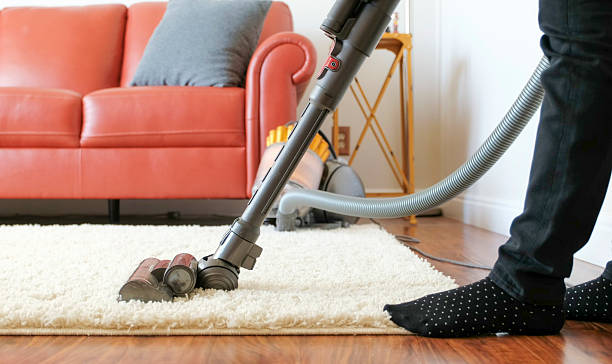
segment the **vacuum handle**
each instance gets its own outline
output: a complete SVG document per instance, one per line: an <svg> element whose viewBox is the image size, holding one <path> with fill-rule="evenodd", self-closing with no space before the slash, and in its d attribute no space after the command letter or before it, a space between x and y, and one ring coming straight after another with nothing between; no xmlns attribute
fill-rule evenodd
<svg viewBox="0 0 612 364"><path fill-rule="evenodd" d="M331 37L338 37L342 34L347 22L354 14L359 5L367 1L359 0L340 0L335 2L335 3L327 16L321 26L322 30Z"/></svg>

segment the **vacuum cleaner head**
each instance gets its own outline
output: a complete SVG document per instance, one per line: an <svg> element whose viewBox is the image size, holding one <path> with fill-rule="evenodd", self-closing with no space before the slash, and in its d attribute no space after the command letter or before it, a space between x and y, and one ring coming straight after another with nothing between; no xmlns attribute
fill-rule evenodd
<svg viewBox="0 0 612 364"><path fill-rule="evenodd" d="M118 300L122 301L139 300L145 302L152 302L170 301L176 296L184 296L191 292L195 287L197 276L197 260L190 254L183 253L175 256L173 260L161 260L151 257L142 261L126 282L120 289Z"/></svg>

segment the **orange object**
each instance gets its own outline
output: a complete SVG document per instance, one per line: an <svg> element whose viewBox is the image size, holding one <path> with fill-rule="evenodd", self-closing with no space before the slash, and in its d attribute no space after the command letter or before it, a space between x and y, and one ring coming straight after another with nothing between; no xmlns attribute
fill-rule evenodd
<svg viewBox="0 0 612 364"><path fill-rule="evenodd" d="M279 126L275 129L271 130L266 138L266 147L269 147L274 144L279 143L285 143L288 139L288 137L295 126L295 124L291 124L288 126ZM321 136L316 134L308 148L314 152L320 157L322 162L326 162L330 154L329 145L325 142Z"/></svg>
<svg viewBox="0 0 612 364"><path fill-rule="evenodd" d="M0 10L0 161L0 198L88 198L97 199L228 198L243 199L249 197L268 130L296 119L297 105L314 71L316 60L315 48L307 38L292 32L293 25L288 5L273 1L263 26L258 46L249 64L245 88L173 87L128 87L150 37L165 12L166 4L161 1L131 5L104 5L69 7L17 7Z"/></svg>

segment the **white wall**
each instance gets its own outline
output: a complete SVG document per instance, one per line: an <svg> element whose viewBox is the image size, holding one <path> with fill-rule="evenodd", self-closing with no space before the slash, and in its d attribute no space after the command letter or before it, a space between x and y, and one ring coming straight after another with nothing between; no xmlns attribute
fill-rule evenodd
<svg viewBox="0 0 612 364"><path fill-rule="evenodd" d="M412 0L410 4L410 31L413 35L413 67L414 109L415 177L415 184L418 189L422 189L435 183L442 177L440 138L441 132L440 125L440 49L438 40L440 36L439 19L440 0Z"/></svg>
<svg viewBox="0 0 612 364"><path fill-rule="evenodd" d="M482 0L413 0L413 32L416 40L432 42L424 49L415 46L415 73L438 73L439 94L430 93L423 95L433 117L439 112L439 149L441 173L445 175L455 169L474 152L497 124L524 85L542 55L539 45L540 32L537 23L538 3L530 0L519 0L512 2L494 2ZM461 196L444 207L446 215L460 219L465 222L507 235L512 219L522 211L535 139L538 114L498 164L480 181ZM612 257L612 206L609 195L589 244L578 253L577 257L602 266ZM418 84L417 88L433 89L433 86ZM419 23L420 18L428 21Z"/></svg>

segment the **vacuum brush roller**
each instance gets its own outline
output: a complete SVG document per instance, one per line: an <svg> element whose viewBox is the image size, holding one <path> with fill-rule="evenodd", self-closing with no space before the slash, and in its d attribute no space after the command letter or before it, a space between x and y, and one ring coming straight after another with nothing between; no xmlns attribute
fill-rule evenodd
<svg viewBox="0 0 612 364"><path fill-rule="evenodd" d="M120 288L118 300L123 301L139 300L145 302L152 302L171 301L173 296L171 290L159 281L153 273L156 267L160 264L160 260L153 258L147 258L141 262L125 284Z"/></svg>
<svg viewBox="0 0 612 364"><path fill-rule="evenodd" d="M175 295L183 295L187 294L193 290L195 286L197 277L196 278L197 266L198 264L196 258L191 255L186 253L182 253L175 256L166 269L163 280L166 285L171 288Z"/></svg>

